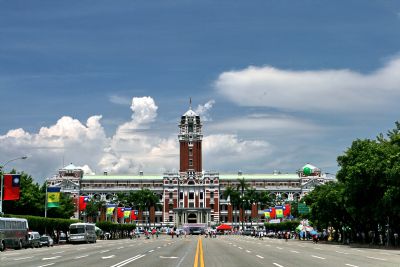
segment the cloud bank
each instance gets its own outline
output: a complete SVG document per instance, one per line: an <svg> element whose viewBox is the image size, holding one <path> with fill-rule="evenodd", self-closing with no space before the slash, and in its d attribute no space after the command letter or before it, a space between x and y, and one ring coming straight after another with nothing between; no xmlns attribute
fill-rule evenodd
<svg viewBox="0 0 400 267"><path fill-rule="evenodd" d="M335 70L296 71L279 69L269 66L261 67L251 66L242 70L224 72L220 74L214 85L218 92L240 106L257 107L267 107L290 111L301 111L313 113L329 113L333 112L344 113L366 113L387 112L396 107L400 94L400 58L394 58L381 68L369 74L364 74L345 69Z"/></svg>
<svg viewBox="0 0 400 267"><path fill-rule="evenodd" d="M43 182L45 178L53 175L64 165L72 163L83 168L86 173L101 173L105 171L122 174L143 172L161 174L165 171L176 171L179 167L179 145L176 132L167 134L167 136L159 136L151 131L152 124L156 121L158 108L152 97L133 97L131 104L132 115L131 120L119 125L112 136L107 137L101 123L102 115L90 116L85 123L68 116L63 116L55 124L48 127L43 127L36 133L30 133L21 128L8 131L5 135L0 136L0 148L4 155L29 155L29 159L24 162L23 169L34 176L37 181ZM246 158L251 160L259 156L266 155L269 144L263 141L240 140L234 133L204 136L203 147L204 147L203 156L209 165L203 167L217 169L223 164L235 164ZM212 107L215 101L210 101L198 107L197 112L204 116Z"/></svg>

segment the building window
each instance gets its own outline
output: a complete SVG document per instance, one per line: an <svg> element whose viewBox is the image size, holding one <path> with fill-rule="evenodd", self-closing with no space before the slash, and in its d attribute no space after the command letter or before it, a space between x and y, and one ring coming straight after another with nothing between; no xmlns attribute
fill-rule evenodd
<svg viewBox="0 0 400 267"><path fill-rule="evenodd" d="M189 199L194 199L194 192L189 192Z"/></svg>
<svg viewBox="0 0 400 267"><path fill-rule="evenodd" d="M169 204L169 210L173 210L173 204Z"/></svg>
<svg viewBox="0 0 400 267"><path fill-rule="evenodd" d="M200 192L200 199L203 199L203 192Z"/></svg>
<svg viewBox="0 0 400 267"><path fill-rule="evenodd" d="M173 216L169 216L169 222L173 222Z"/></svg>
<svg viewBox="0 0 400 267"><path fill-rule="evenodd" d="M173 192L170 192L169 195L169 199L173 199Z"/></svg>
<svg viewBox="0 0 400 267"><path fill-rule="evenodd" d="M210 192L210 199L213 199L214 197L214 192Z"/></svg>
<svg viewBox="0 0 400 267"><path fill-rule="evenodd" d="M214 210L214 204L210 204L211 211L212 210Z"/></svg>
<svg viewBox="0 0 400 267"><path fill-rule="evenodd" d="M193 149L191 148L189 148L189 156L193 156Z"/></svg>
<svg viewBox="0 0 400 267"><path fill-rule="evenodd" d="M182 209L184 205L183 202L180 202L180 206Z"/></svg>
<svg viewBox="0 0 400 267"><path fill-rule="evenodd" d="M193 166L193 160L191 159L189 159L189 166Z"/></svg>
<svg viewBox="0 0 400 267"><path fill-rule="evenodd" d="M180 192L179 198L182 199L183 199L183 192Z"/></svg>
<svg viewBox="0 0 400 267"><path fill-rule="evenodd" d="M193 202L189 202L189 208L194 208L194 203Z"/></svg>

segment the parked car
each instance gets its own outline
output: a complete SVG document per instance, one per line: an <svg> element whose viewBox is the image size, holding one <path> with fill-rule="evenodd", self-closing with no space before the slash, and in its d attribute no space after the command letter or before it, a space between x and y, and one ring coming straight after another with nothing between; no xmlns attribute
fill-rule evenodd
<svg viewBox="0 0 400 267"><path fill-rule="evenodd" d="M65 233L61 232L59 238L58 242L59 244L66 243L67 241L67 237Z"/></svg>
<svg viewBox="0 0 400 267"><path fill-rule="evenodd" d="M37 247L37 248L41 247L40 236L41 235L37 232L29 231L28 234L28 246L32 248Z"/></svg>
<svg viewBox="0 0 400 267"><path fill-rule="evenodd" d="M53 239L49 236L44 235L40 237L40 240L41 246L45 246L49 247L54 245L54 243Z"/></svg>

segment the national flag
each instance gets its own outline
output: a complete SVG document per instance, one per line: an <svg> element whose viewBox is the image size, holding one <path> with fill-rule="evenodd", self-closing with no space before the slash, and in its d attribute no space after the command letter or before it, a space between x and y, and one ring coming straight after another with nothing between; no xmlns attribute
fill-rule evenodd
<svg viewBox="0 0 400 267"><path fill-rule="evenodd" d="M131 208L127 207L125 207L124 214L124 218L126 219L130 218L131 214Z"/></svg>
<svg viewBox="0 0 400 267"><path fill-rule="evenodd" d="M124 214L125 208L123 207L118 207L117 212L117 217L120 218L124 218Z"/></svg>
<svg viewBox="0 0 400 267"><path fill-rule="evenodd" d="M270 211L271 209L270 216L271 218L275 219L276 215L276 211L275 208L271 208Z"/></svg>
<svg viewBox="0 0 400 267"><path fill-rule="evenodd" d="M270 215L271 211L271 209L266 209L265 208L264 213L265 218L270 218L271 216L270 217L271 213Z"/></svg>
<svg viewBox="0 0 400 267"><path fill-rule="evenodd" d="M89 196L80 196L79 199L79 211L82 211L86 209L86 206L89 201Z"/></svg>
<svg viewBox="0 0 400 267"><path fill-rule="evenodd" d="M20 197L20 177L22 177L18 174L5 174L3 175L4 183L4 194L3 199L6 200L18 200Z"/></svg>
<svg viewBox="0 0 400 267"><path fill-rule="evenodd" d="M59 207L60 201L60 192L61 188L59 187L51 187L47 188L47 207L50 208L55 207Z"/></svg>
<svg viewBox="0 0 400 267"><path fill-rule="evenodd" d="M131 220L137 220L138 218L137 219L138 211L139 210L132 210L131 213Z"/></svg>
<svg viewBox="0 0 400 267"><path fill-rule="evenodd" d="M107 210L106 215L108 216L112 216L114 212L114 210L116 206L115 204L108 204L107 206Z"/></svg>
<svg viewBox="0 0 400 267"><path fill-rule="evenodd" d="M283 206L283 215L286 216L290 216L291 212L291 205L289 204L285 204L285 206Z"/></svg>
<svg viewBox="0 0 400 267"><path fill-rule="evenodd" d="M283 207L281 206L277 206L275 207L276 213L276 218L283 218Z"/></svg>

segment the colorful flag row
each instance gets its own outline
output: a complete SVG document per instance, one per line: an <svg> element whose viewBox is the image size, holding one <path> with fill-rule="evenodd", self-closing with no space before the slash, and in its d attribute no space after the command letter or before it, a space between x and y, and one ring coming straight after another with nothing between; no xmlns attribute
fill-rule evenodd
<svg viewBox="0 0 400 267"><path fill-rule="evenodd" d="M291 207L290 204L287 204L283 206L276 206L273 208L269 208L264 210L264 214L265 218L282 218L290 215L291 211Z"/></svg>
<svg viewBox="0 0 400 267"><path fill-rule="evenodd" d="M107 210L106 215L109 216L113 216L115 208L117 208L117 218L121 218L133 220L137 220L138 210L132 210L132 208L128 207L117 207L117 205L115 204L108 204L107 206Z"/></svg>

